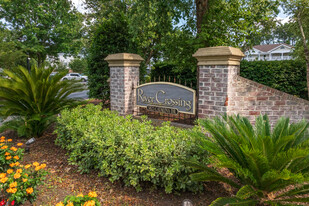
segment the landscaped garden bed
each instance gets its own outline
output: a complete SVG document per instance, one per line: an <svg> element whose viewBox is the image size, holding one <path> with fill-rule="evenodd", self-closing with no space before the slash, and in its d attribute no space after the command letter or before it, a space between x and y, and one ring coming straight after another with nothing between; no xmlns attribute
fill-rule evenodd
<svg viewBox="0 0 309 206"><path fill-rule="evenodd" d="M221 196L229 196L229 187L224 188L223 184L212 182L205 184L205 192L195 194L193 193L166 194L162 188L156 189L151 188L151 186L147 184L143 186L143 191L138 192L132 187L125 187L121 181L111 183L108 178L98 177L98 171L92 171L88 174L79 174L77 166L70 165L67 161L68 157L65 150L54 144L56 136L51 129L40 138L37 138L36 142L30 146L30 154L25 154L23 164L31 163L35 161L47 164L46 170L49 172L45 181L45 185L41 186L38 192L38 196L34 205L55 205L59 202L64 200L67 195L77 195L81 193L85 195L89 193L89 191L96 191L98 195L98 199L102 205L181 205L184 199L189 199L196 205L209 205L212 201ZM12 138L14 142L26 142L26 139L19 139L14 132L6 132L1 135L5 135L8 138ZM28 202L23 205L28 206L33 205Z"/></svg>

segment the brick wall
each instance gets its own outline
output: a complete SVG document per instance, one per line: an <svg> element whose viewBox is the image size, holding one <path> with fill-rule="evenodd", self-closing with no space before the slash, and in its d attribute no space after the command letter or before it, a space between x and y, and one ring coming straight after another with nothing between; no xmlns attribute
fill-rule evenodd
<svg viewBox="0 0 309 206"><path fill-rule="evenodd" d="M134 67L127 66L123 67L110 67L110 92L111 110L115 110L116 111L121 115L133 114L136 109L135 87L138 85L139 81L139 67Z"/></svg>
<svg viewBox="0 0 309 206"><path fill-rule="evenodd" d="M299 98L266 86L253 81L249 80L238 75L234 75L229 83L228 94L228 99L227 114L239 114L245 116L249 118L251 122L254 122L256 116L262 114L267 114L269 118L272 125L282 116L289 117L292 122L296 122L303 119L309 120L309 101Z"/></svg>

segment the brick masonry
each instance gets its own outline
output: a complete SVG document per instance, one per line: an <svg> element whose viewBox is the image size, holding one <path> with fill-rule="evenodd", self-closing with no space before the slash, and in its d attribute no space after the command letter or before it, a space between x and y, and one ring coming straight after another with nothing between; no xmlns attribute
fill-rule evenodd
<svg viewBox="0 0 309 206"><path fill-rule="evenodd" d="M268 115L272 126L281 116L289 117L292 123L304 119L309 120L309 101L299 98L277 90L239 76L239 66L229 66L200 66L199 79L199 118L212 117L226 113L230 115L233 114L239 114L248 117L253 124L257 115L264 114Z"/></svg>
<svg viewBox="0 0 309 206"><path fill-rule="evenodd" d="M136 106L135 89L139 83L139 67L127 66L122 67L110 67L110 92L111 110L117 111L121 115L134 114L135 111L137 111Z"/></svg>

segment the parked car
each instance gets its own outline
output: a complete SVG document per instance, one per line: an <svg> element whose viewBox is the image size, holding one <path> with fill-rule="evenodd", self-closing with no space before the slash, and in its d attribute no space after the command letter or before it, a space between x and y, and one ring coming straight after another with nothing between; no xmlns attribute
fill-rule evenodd
<svg viewBox="0 0 309 206"><path fill-rule="evenodd" d="M74 80L72 79L76 80L80 80L84 82L88 81L88 77L86 76L84 76L78 73L68 73L67 75L62 78L62 80Z"/></svg>

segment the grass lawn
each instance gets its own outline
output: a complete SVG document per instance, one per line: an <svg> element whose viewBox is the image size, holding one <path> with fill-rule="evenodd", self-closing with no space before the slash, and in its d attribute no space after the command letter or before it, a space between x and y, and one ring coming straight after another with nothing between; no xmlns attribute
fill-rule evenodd
<svg viewBox="0 0 309 206"><path fill-rule="evenodd" d="M25 154L23 164L30 163L37 161L40 163L46 163L49 174L45 181L45 185L41 186L38 198L34 205L54 205L59 202L64 200L65 196L82 193L86 195L89 191L94 190L98 193L98 198L102 205L150 205L163 206L182 205L182 201L185 199L189 199L196 205L208 205L219 196L228 196L229 192L219 183L212 182L205 184L205 192L198 194L187 193L175 194L165 194L163 189L155 189L145 183L144 191L137 193L133 187L126 187L120 182L111 183L107 178L102 177L98 177L96 171L89 174L80 174L78 171L76 166L69 165L67 160L66 151L55 145L54 142L56 135L52 134L52 130L48 131L32 145L29 154ZM8 138L12 138L15 143L17 141L13 132L7 132L2 134ZM24 206L29 206L31 205L28 201ZM18 142L26 142L27 141L18 139Z"/></svg>

